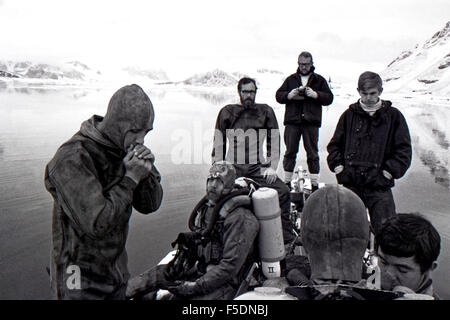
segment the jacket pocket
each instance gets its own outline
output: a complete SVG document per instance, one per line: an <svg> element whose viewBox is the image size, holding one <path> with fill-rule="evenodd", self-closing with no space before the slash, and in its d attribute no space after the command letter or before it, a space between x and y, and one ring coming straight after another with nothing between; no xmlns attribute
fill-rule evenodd
<svg viewBox="0 0 450 320"><path fill-rule="evenodd" d="M336 174L336 178L338 183L344 185L353 185L354 183L351 172L347 167L344 167L344 170L338 174Z"/></svg>
<svg viewBox="0 0 450 320"><path fill-rule="evenodd" d="M373 188L376 189L388 189L393 187L394 185L394 179L389 179L384 176L382 172L383 171L380 171L377 176L373 184Z"/></svg>
<svg viewBox="0 0 450 320"><path fill-rule="evenodd" d="M298 104L290 102L291 103L286 104L285 121L286 122L297 122L301 121L300 107Z"/></svg>

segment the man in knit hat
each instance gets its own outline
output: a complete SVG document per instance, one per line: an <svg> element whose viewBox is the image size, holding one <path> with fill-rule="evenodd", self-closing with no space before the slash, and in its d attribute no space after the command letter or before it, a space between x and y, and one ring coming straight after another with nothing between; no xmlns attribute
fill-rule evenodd
<svg viewBox="0 0 450 320"><path fill-rule="evenodd" d="M102 117L96 115L82 123L80 131L60 147L53 158L48 164L45 171L45 186L54 199L52 228L51 283L54 299L124 299L126 286L129 275L127 265L127 256L125 248L128 230L128 223L133 207L144 215L155 211L160 207L162 199L162 188L160 184L160 175L154 164L154 155L144 144L144 138L149 131L153 129L154 111L151 101L142 88L134 84L119 89L110 100L106 115Z"/></svg>

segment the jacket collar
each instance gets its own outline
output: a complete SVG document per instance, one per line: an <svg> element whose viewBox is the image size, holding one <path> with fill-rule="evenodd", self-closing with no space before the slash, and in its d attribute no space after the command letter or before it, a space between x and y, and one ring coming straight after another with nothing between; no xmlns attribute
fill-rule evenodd
<svg viewBox="0 0 450 320"><path fill-rule="evenodd" d="M315 80L316 82L316 74L313 70L309 75L309 77L308 84L313 83ZM296 71L295 76L299 83L301 83L301 76L302 76L299 71L299 69L297 69L297 73Z"/></svg>
<svg viewBox="0 0 450 320"><path fill-rule="evenodd" d="M124 152L96 128L97 126L103 119L103 117L94 114L91 118L83 122L80 129L80 133L85 136L93 140L99 144L104 146L110 149L117 151Z"/></svg>
<svg viewBox="0 0 450 320"><path fill-rule="evenodd" d="M377 117L379 115L383 114L392 106L392 102L387 100L381 100L382 104L382 107L378 110L377 110L373 116L373 117ZM359 101L349 106L349 109L353 111L358 114L369 117L371 117L367 112L363 110L359 102Z"/></svg>

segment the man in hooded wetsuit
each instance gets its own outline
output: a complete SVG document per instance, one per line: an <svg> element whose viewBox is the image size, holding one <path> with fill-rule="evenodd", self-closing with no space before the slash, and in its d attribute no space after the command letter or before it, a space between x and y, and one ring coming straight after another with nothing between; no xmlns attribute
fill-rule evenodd
<svg viewBox="0 0 450 320"><path fill-rule="evenodd" d="M154 111L151 101L144 91L138 85L130 85L120 89L111 97L105 117L95 115L82 124L79 132L61 146L47 166L45 172L45 186L54 199L52 229L52 247L50 272L52 293L56 299L125 299L126 284L129 277L125 247L132 207L144 214L156 211L161 204L163 191L160 182L160 175L154 164L154 156L144 144L144 136L153 129Z"/></svg>
<svg viewBox="0 0 450 320"><path fill-rule="evenodd" d="M360 198L352 191L340 185L328 185L314 192L305 203L301 223L301 236L304 248L309 261L309 265L288 270L287 279L290 284L298 286L286 288L286 291L302 300L327 299L335 300L356 299L391 299L397 296L393 293L368 290L366 281L362 279L363 271L363 257L369 241L369 223L364 204Z"/></svg>
<svg viewBox="0 0 450 320"><path fill-rule="evenodd" d="M172 294L171 299L216 300L228 300L233 298L255 259L254 252L255 240L259 230L259 225L258 221L250 209L251 200L246 189L241 192L234 190L234 182L237 175L232 164L224 161L218 161L211 167L207 181L207 194L194 209L189 222L190 232L180 233L177 239L172 245L178 244L177 254L169 264L158 265L131 279L128 284L127 297L148 299L155 297L155 292L159 289L168 289Z"/></svg>

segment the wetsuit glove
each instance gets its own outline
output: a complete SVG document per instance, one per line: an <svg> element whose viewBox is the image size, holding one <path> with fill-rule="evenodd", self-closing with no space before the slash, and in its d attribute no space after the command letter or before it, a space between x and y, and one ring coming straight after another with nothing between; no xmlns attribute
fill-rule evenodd
<svg viewBox="0 0 450 320"><path fill-rule="evenodd" d="M201 291L202 291L199 285L195 282L185 281L176 286L172 286L168 288L169 292L178 296L186 297L190 297L198 295L202 293Z"/></svg>

